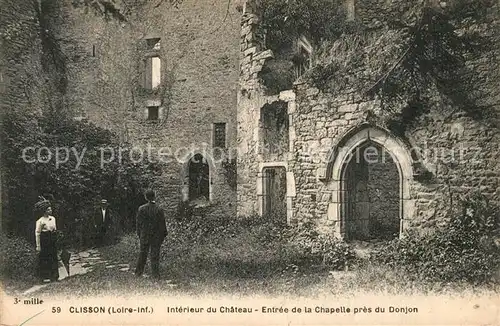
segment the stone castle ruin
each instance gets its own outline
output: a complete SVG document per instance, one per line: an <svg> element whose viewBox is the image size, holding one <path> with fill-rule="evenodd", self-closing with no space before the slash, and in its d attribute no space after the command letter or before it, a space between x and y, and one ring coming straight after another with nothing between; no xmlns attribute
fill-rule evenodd
<svg viewBox="0 0 500 326"><path fill-rule="evenodd" d="M242 15L240 89L238 100L238 143L245 153L238 157L238 215L254 213L285 216L288 223L314 222L321 232L349 240L388 239L399 237L404 230L432 228L446 217L455 200L478 190L494 200L499 200L498 129L487 121L473 118L464 107L469 103L457 103L446 99L441 90L430 89L424 112L403 130L395 123L414 99L403 92L396 103L384 99L384 94L367 92L403 58L408 43L406 31L382 23L384 11L376 11L377 5L389 7L384 1L345 1L346 20L356 20L366 27L362 32L349 32L332 41L323 41L315 44L302 34L290 43L291 51L306 59L298 62L279 48L274 52L265 45L262 16L250 6ZM484 8L489 25L479 23L461 27L464 34L482 27L493 47L476 57L469 58L461 72L473 81L464 89L450 89L443 93L450 97L456 92L468 92L473 102L483 110L498 113L499 85L499 37L488 32L498 26L498 7ZM287 64L293 78L287 87L275 88L280 81L279 76L274 79L275 84L265 83L274 68L277 75L286 75L281 68ZM442 3L433 9L439 12L446 4ZM478 97L477 89L482 89L482 97Z"/></svg>
<svg viewBox="0 0 500 326"><path fill-rule="evenodd" d="M497 203L500 198L499 134L494 122L500 110L500 47L498 3L481 7L481 22L468 17L458 29L460 35L480 34L487 38L489 47L473 55L464 54L464 65L449 70L458 74L448 81L443 77L419 94L411 83L411 54L419 55L418 20L393 11L408 9L406 1L337 1L345 24L352 27L334 38L320 38L307 32L288 35L286 46L271 47L272 33L261 9L267 1L184 0L175 7L165 0L157 5L145 3L124 19L105 19L67 1L41 0L39 9L25 1L6 0L1 17L15 32L5 48L2 63L2 107L20 106L36 111L36 94L46 87L42 80L44 44L37 36L41 31L35 16L42 14L45 37L56 41L63 62L66 85L58 88L60 99L74 117L94 122L119 134L122 140L142 148L168 148L180 158L167 163L155 185L160 200L170 214L176 214L181 206L189 206L197 212L235 216L262 215L291 224L314 222L320 232L348 240L387 239L398 237L406 230L431 228L444 220L458 198L479 191ZM439 14L461 1L447 3L428 1L427 6ZM102 1L114 6L114 15L127 14L113 1ZM385 17L401 17L398 24L385 24ZM479 117L470 111L473 106L488 115Z"/></svg>

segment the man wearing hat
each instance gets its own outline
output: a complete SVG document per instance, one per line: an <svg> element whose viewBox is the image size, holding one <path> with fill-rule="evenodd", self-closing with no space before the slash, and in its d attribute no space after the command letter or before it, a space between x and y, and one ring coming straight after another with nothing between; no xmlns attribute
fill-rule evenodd
<svg viewBox="0 0 500 326"><path fill-rule="evenodd" d="M136 231L140 241L140 250L135 272L135 276L141 276L144 270L148 254L150 252L151 269L153 278L160 279L159 266L160 252L161 246L167 234L164 211L160 206L156 204L155 197L155 193L152 189L148 189L145 193L145 199L149 202L139 207L136 218Z"/></svg>
<svg viewBox="0 0 500 326"><path fill-rule="evenodd" d="M99 246L103 245L106 234L110 231L112 220L111 212L108 206L108 201L105 199L101 199L100 206L97 210L94 215L94 223L95 237L96 245Z"/></svg>

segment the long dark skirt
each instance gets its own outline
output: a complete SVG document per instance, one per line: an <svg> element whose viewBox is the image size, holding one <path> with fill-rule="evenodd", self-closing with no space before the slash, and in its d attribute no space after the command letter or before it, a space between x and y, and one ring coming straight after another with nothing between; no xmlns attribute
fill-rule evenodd
<svg viewBox="0 0 500 326"><path fill-rule="evenodd" d="M57 250L56 241L56 236L55 232L50 232L41 232L40 237L40 242L39 263L39 278L42 280L49 279L55 281L59 279L58 266Z"/></svg>

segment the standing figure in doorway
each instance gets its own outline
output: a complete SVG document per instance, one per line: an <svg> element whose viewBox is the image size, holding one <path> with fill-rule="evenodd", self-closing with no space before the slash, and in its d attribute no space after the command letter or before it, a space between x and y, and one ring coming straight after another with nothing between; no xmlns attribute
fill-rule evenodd
<svg viewBox="0 0 500 326"><path fill-rule="evenodd" d="M99 207L95 213L94 218L95 242L96 246L102 246L105 238L107 234L110 230L112 222L111 212L108 206L108 202L106 199L102 199Z"/></svg>
<svg viewBox="0 0 500 326"><path fill-rule="evenodd" d="M43 198L35 204L35 210L37 214L42 215L36 222L35 234L36 246L36 250L38 253L39 260L38 271L38 276L41 282L49 280L53 282L59 280L57 249L57 240L56 233L57 229L55 217L51 215L52 213L51 203Z"/></svg>
<svg viewBox="0 0 500 326"><path fill-rule="evenodd" d="M145 196L147 203L139 207L136 219L136 228L140 243L140 251L136 266L135 275L140 276L143 274L149 250L150 253L150 257L152 276L156 279L160 278L159 267L160 249L163 241L167 234L165 218L163 209L158 206L155 201L155 192L151 189L146 191Z"/></svg>

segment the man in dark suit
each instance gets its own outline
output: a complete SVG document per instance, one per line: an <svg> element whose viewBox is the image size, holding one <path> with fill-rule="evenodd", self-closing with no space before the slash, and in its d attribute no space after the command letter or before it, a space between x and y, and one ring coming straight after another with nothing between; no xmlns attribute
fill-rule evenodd
<svg viewBox="0 0 500 326"><path fill-rule="evenodd" d="M112 222L112 217L107 200L106 199L102 199L99 207L96 211L94 215L94 226L96 239L96 245L100 246L103 245L105 237L110 231Z"/></svg>
<svg viewBox="0 0 500 326"><path fill-rule="evenodd" d="M136 219L136 228L140 243L140 251L135 272L135 276L142 276L147 259L148 251L150 251L150 256L152 275L155 279L159 279L159 262L161 245L167 234L164 210L158 206L155 201L155 192L152 190L146 190L145 198L149 202L139 207Z"/></svg>

